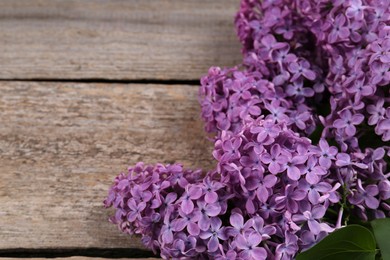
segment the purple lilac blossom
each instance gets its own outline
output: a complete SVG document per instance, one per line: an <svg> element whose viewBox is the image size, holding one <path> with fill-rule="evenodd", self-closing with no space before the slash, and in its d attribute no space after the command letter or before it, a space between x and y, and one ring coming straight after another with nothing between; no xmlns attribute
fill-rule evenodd
<svg viewBox="0 0 390 260"><path fill-rule="evenodd" d="M109 220L126 234L140 234L145 245L166 259L293 259L298 252L308 249L334 230L350 223L355 216L363 221L390 216L390 172L388 164L390 148L390 4L381 0L242 0L235 21L238 36L243 46L243 69L211 67L206 76L202 77L199 98L206 132L215 134L213 156L216 160L216 169L207 173L186 170L179 164L149 166L139 163L117 177L105 201L105 207L115 207L116 213Z"/></svg>

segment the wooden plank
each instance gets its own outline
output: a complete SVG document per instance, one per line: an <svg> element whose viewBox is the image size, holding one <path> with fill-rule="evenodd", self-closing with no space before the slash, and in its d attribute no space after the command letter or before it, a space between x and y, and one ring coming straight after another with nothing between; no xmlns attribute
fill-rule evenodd
<svg viewBox="0 0 390 260"><path fill-rule="evenodd" d="M98 0L87 1L75 0L1 0L0 5L0 79L106 79L129 80L139 79L178 80L194 80L205 74L210 66L232 66L241 63L240 46L236 38L233 25L234 15L239 6L239 0L216 0L212 1L202 0L114 0L110 1Z"/></svg>
<svg viewBox="0 0 390 260"><path fill-rule="evenodd" d="M27 248L142 248L139 238L131 238L120 233L115 226L106 221L111 212L103 208L102 202L113 179L121 171L140 160L150 163L162 162L167 163L178 161L191 168L212 168L214 163L211 157L212 143L206 140L199 114L200 110L197 101L197 87L182 85L169 86L165 85L104 84L49 83L13 82L0 82L0 249Z"/></svg>

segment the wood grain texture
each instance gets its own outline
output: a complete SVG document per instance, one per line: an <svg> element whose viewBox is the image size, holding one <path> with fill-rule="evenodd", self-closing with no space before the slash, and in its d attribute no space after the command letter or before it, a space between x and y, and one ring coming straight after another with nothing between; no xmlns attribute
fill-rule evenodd
<svg viewBox="0 0 390 260"><path fill-rule="evenodd" d="M236 38L233 25L234 15L239 6L239 0L112 0L108 1L100 0L85 1L75 0L1 0L0 5L0 79L106 79L129 80L139 79L178 80L194 80L205 74L210 66L234 66L241 62L240 46Z"/></svg>
<svg viewBox="0 0 390 260"><path fill-rule="evenodd" d="M197 102L197 88L193 86L178 85L172 86L162 85L104 84L50 83L13 82L0 82L0 249L23 248L142 248L139 238L131 238L120 233L115 226L107 222L107 217L113 212L102 208L102 202L114 177L128 166L142 160L148 163L165 162L163 163L182 162L186 167L211 169L215 164L211 157L212 143L206 140L199 114L199 106Z"/></svg>

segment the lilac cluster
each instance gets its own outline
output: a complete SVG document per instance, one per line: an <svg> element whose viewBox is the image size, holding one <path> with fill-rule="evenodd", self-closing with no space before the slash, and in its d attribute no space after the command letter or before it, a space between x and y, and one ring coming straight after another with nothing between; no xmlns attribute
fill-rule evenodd
<svg viewBox="0 0 390 260"><path fill-rule="evenodd" d="M244 218L247 214L239 209L239 203L232 192L231 187L221 181L221 175L211 171L201 178L201 171L184 171L181 165L166 165L146 166L142 163L138 163L134 168L129 168L128 174L121 173L115 180L115 184L111 188L108 196L104 203L106 207L116 207L116 214L109 220L127 234L142 234L142 240L144 244L155 252L159 252L164 259L187 259L191 258L202 259L266 259L268 252L260 243L269 239L276 233L275 225L265 225L263 218L257 215L244 222Z"/></svg>
<svg viewBox="0 0 390 260"><path fill-rule="evenodd" d="M116 213L111 219L124 233L141 234L144 244L167 259L293 259L298 252L308 249L332 231L345 225L378 218L390 217L390 174L389 165L390 143L390 2L385 0L243 0L235 21L239 39L243 45L243 70L212 67L202 79L199 94L206 131L215 133L213 157L217 160L216 169L207 173L185 170L180 164L148 166L140 163L117 177L105 202L106 207L114 206Z"/></svg>

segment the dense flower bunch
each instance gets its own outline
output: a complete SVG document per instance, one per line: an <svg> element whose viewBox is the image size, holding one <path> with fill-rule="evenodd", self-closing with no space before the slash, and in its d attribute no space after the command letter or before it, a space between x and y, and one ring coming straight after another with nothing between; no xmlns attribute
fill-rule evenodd
<svg viewBox="0 0 390 260"><path fill-rule="evenodd" d="M217 162L216 170L206 173L184 170L180 164L147 166L140 163L117 177L105 202L106 207L116 207L116 214L111 219L123 232L141 234L144 244L165 258L184 259L292 259L297 253L310 247L335 229L347 224L390 216L389 147L390 131L390 2L386 0L242 0L236 19L237 33L243 45L243 71L238 68L224 69L213 67L202 79L199 94L206 131L215 133L215 146L213 155Z"/></svg>

